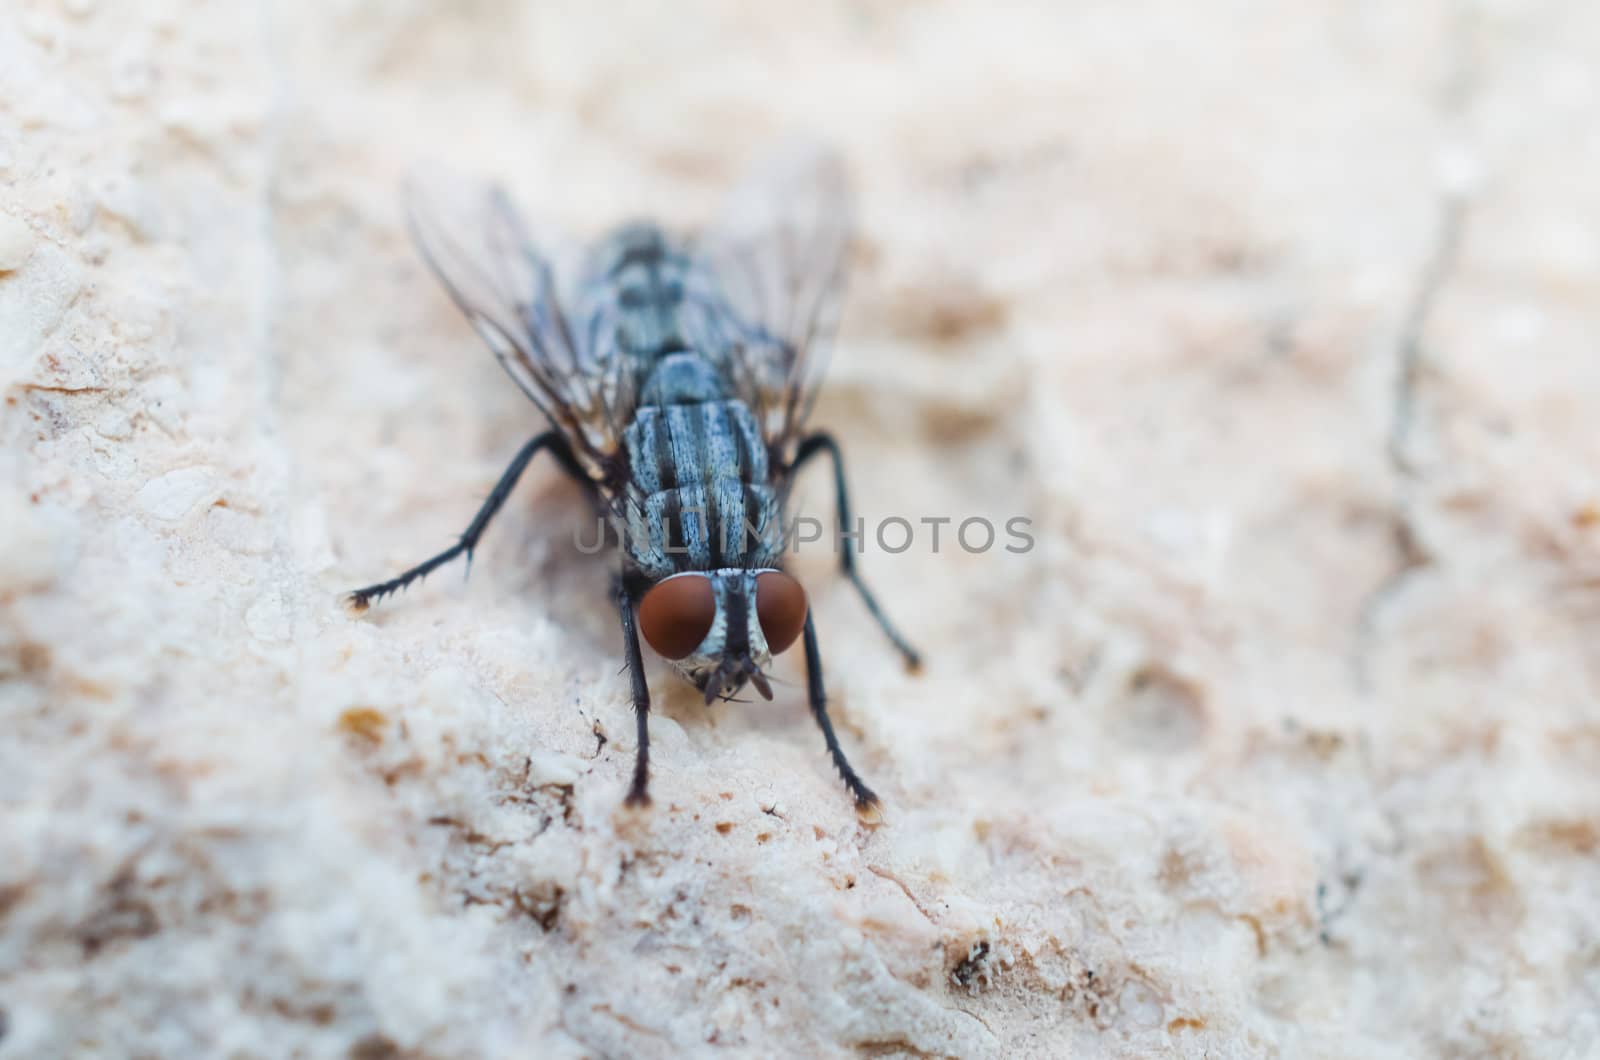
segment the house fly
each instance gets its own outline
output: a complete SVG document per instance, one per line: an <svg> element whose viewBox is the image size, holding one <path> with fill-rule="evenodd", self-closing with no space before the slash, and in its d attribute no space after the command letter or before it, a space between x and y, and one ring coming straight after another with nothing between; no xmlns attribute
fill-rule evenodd
<svg viewBox="0 0 1600 1060"><path fill-rule="evenodd" d="M627 803L648 804L648 694L639 635L712 703L750 685L769 700L772 658L803 640L809 704L833 762L860 809L869 811L878 799L848 762L829 721L816 628L805 590L785 569L785 508L799 470L821 455L832 464L839 527L852 525L840 448L831 434L806 429L840 306L851 221L851 194L841 163L822 151L792 152L736 190L719 219L691 240L649 223L626 224L591 248L577 285L560 282L551 248L538 245L503 190L454 179L411 180L407 186L408 221L421 254L506 371L548 420L548 428L522 446L456 544L394 578L352 592L348 601L359 611L473 549L533 457L547 451L621 531L620 570L613 584L637 725L636 757ZM891 624L856 568L852 548L841 547L841 568L882 630L912 669L919 656Z"/></svg>

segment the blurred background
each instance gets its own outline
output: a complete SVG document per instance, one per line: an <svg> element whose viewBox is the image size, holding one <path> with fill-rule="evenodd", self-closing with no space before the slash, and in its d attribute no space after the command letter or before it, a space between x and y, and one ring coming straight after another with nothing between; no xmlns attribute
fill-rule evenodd
<svg viewBox="0 0 1600 1060"><path fill-rule="evenodd" d="M1000 4L289 3L268 5L21 0L0 13L0 829L0 1056L476 1057L628 1055L1578 1057L1600 1051L1600 661L1592 631L1600 615L1600 8L1574 0ZM551 467L534 465L463 577L451 568L358 621L336 599L449 545L538 420L420 262L405 233L397 188L408 168L431 160L502 181L541 223L586 239L639 214L692 228L754 162L796 136L831 145L852 170L860 206L848 308L815 421L841 437L863 517L1033 519L1030 552L866 548L863 570L929 663L906 675L826 555L802 555L842 740L887 807L879 827L856 819L806 713L796 660L777 702L706 708L654 663L654 811L619 813L633 747L607 561L578 554L582 499ZM801 486L807 511L827 506L821 474Z"/></svg>

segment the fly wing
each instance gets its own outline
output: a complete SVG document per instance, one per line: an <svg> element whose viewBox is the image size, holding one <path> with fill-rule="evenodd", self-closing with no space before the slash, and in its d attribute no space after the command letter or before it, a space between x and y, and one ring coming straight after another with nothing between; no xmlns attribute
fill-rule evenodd
<svg viewBox="0 0 1600 1060"><path fill-rule="evenodd" d="M853 219L852 191L840 158L816 148L792 149L758 170L733 193L719 219L707 228L695 245L698 258L710 268L737 323L738 338L727 352L729 374L739 395L756 414L768 445L787 459L809 415L817 393L840 312Z"/></svg>
<svg viewBox="0 0 1600 1060"><path fill-rule="evenodd" d="M529 234L528 227L502 188L440 171L419 171L406 180L405 197L410 228L422 255L466 317L516 383L566 437L579 460L594 478L603 478L621 443L621 432L630 417L637 387L625 359L612 348L592 349L576 338L563 311L561 284L554 265Z"/></svg>

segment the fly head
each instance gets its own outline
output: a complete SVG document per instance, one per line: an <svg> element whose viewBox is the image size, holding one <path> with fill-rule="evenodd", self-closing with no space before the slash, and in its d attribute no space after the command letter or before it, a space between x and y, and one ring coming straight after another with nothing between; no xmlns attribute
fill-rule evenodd
<svg viewBox="0 0 1600 1060"><path fill-rule="evenodd" d="M804 591L794 579L778 570L725 569L708 572L687 572L666 578L647 591L639 604L639 628L646 641L702 692L708 704L717 698L731 699L749 682L765 700L773 698L767 672L773 656L789 648L802 633L808 608Z"/></svg>

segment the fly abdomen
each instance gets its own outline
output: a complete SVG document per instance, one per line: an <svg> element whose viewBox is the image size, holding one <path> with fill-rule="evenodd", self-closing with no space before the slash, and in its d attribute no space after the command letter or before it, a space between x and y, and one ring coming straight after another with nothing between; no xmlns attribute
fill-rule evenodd
<svg viewBox="0 0 1600 1060"><path fill-rule="evenodd" d="M600 246L591 265L592 301L588 317L591 344L614 342L631 356L649 359L687 348L679 320L691 261L661 230L647 223L637 223L620 229Z"/></svg>

